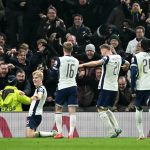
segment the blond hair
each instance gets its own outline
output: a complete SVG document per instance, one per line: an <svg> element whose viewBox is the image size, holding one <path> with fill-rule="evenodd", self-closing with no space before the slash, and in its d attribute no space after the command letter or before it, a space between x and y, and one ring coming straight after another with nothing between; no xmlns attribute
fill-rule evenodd
<svg viewBox="0 0 150 150"><path fill-rule="evenodd" d="M63 47L67 52L71 52L73 49L73 44L70 42L65 42L63 43Z"/></svg>
<svg viewBox="0 0 150 150"><path fill-rule="evenodd" d="M33 76L37 75L39 77L43 80L43 72L39 70L37 70L33 72L32 75Z"/></svg>
<svg viewBox="0 0 150 150"><path fill-rule="evenodd" d="M100 47L100 49L104 49L111 50L111 46L107 44L102 44Z"/></svg>

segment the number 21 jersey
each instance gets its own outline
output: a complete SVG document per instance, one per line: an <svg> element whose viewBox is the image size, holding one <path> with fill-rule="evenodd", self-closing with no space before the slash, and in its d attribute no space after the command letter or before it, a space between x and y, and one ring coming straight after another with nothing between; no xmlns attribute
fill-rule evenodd
<svg viewBox="0 0 150 150"><path fill-rule="evenodd" d="M118 91L118 78L120 70L121 65L125 63L125 62L121 57L120 55L109 55L111 56L106 56L101 59L103 61L102 68L102 73L98 88L101 89L113 91Z"/></svg>

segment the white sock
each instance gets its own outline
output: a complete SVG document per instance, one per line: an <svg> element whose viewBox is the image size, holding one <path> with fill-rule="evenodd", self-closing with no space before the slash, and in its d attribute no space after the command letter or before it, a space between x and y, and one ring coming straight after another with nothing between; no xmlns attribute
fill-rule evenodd
<svg viewBox="0 0 150 150"><path fill-rule="evenodd" d="M40 131L35 134L39 137L49 137L53 136L53 132L50 132Z"/></svg>
<svg viewBox="0 0 150 150"><path fill-rule="evenodd" d="M69 135L73 135L74 129L76 125L76 115L75 114L71 114L70 117L70 128Z"/></svg>
<svg viewBox="0 0 150 150"><path fill-rule="evenodd" d="M139 136L140 137L144 137L143 127L142 120L142 110L140 111L136 109L135 118L136 122L136 126L138 130Z"/></svg>
<svg viewBox="0 0 150 150"><path fill-rule="evenodd" d="M101 119L102 119L104 123L107 127L108 128L112 131L110 132L114 132L114 128L106 112L107 111L101 111L103 112L99 112L99 115Z"/></svg>
<svg viewBox="0 0 150 150"><path fill-rule="evenodd" d="M62 133L62 113L56 113L55 116L56 128L57 126L58 133Z"/></svg>
<svg viewBox="0 0 150 150"><path fill-rule="evenodd" d="M112 123L113 127L116 129L120 129L117 121L115 116L112 111L108 109L108 111L106 112L109 118Z"/></svg>

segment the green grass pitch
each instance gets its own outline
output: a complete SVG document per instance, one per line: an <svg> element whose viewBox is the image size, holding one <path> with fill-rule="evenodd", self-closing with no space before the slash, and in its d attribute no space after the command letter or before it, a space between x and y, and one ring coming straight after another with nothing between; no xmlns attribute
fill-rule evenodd
<svg viewBox="0 0 150 150"><path fill-rule="evenodd" d="M75 138L71 140L69 140L66 138L61 139L45 138L32 138L34 139L28 138L0 138L0 150L150 150L150 139L148 138L147 138L143 140L138 140L135 138L116 138L112 139L108 138Z"/></svg>

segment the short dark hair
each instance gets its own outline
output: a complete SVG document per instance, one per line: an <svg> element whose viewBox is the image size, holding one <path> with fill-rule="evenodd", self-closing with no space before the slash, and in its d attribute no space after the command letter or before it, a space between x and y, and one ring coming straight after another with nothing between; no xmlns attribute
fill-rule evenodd
<svg viewBox="0 0 150 150"><path fill-rule="evenodd" d="M78 16L79 17L83 20L83 16L81 14L77 13L73 15L73 19Z"/></svg>
<svg viewBox="0 0 150 150"><path fill-rule="evenodd" d="M18 73L24 73L25 75L25 71L23 69L19 68L16 72L16 76Z"/></svg>
<svg viewBox="0 0 150 150"><path fill-rule="evenodd" d="M145 28L142 26L137 26L135 29L135 31L139 29L142 29L144 34L145 32Z"/></svg>
<svg viewBox="0 0 150 150"><path fill-rule="evenodd" d="M143 38L141 42L141 47L143 50L144 51L150 53L150 39L146 38Z"/></svg>
<svg viewBox="0 0 150 150"><path fill-rule="evenodd" d="M48 12L50 8L51 9L55 11L57 14L57 9L52 5L50 5L47 10Z"/></svg>

